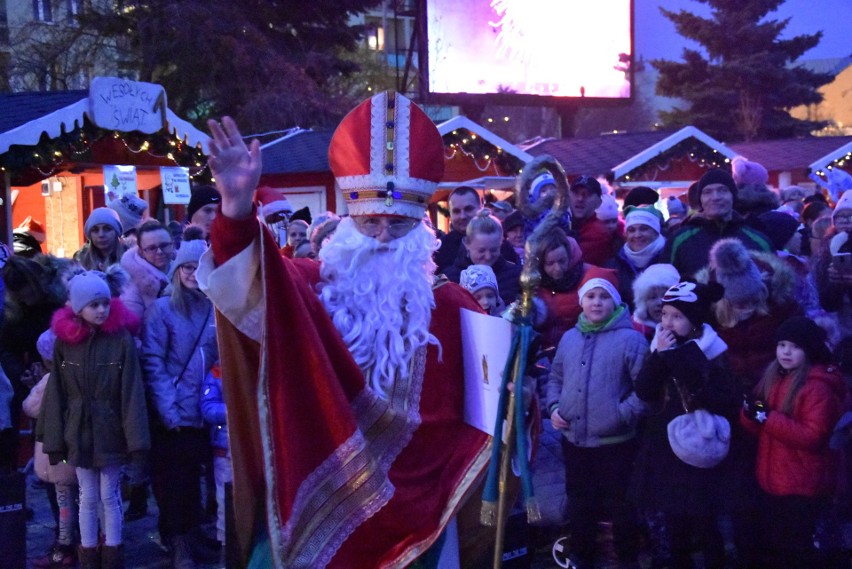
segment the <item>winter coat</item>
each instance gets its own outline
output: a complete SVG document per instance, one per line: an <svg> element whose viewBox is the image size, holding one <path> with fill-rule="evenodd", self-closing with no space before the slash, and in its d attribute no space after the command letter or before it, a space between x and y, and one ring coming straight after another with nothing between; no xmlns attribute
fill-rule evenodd
<svg viewBox="0 0 852 569"><path fill-rule="evenodd" d="M140 255L138 247L133 247L122 256L120 264L130 274L130 280L121 296L127 307L131 310L140 318L144 316L146 311L155 300L170 293L170 281L167 275L152 265Z"/></svg>
<svg viewBox="0 0 852 569"><path fill-rule="evenodd" d="M641 400L655 407L655 411L647 419L642 429L630 493L632 499L644 510L680 514L700 512L709 513L718 511L742 485L738 483L740 473L731 454L716 467L704 469L691 466L680 460L672 451L668 438L668 423L685 412L677 381L690 404L690 410L703 409L728 419L734 429L741 398L741 394L727 364L725 351L727 347L711 327L705 324L701 337L661 354L656 347L656 335L651 344L651 352L636 380L636 393ZM695 346L700 349L703 356L696 357Z"/></svg>
<svg viewBox="0 0 852 569"><path fill-rule="evenodd" d="M668 239L664 250L663 259L676 267L683 278L691 277L708 264L710 251L715 243L724 238L738 238L748 250L775 252L769 238L748 225L740 215L734 212L730 220L723 223L708 219L700 215L695 215L687 219L673 236Z"/></svg>
<svg viewBox="0 0 852 569"><path fill-rule="evenodd" d="M792 377L788 376L773 385L766 403L770 411L765 423L759 424L740 414L740 420L743 427L758 438L756 474L759 485L766 493L782 496L792 495L812 497L830 495L836 487L839 462L839 456L829 448L829 441L833 428L842 414L846 388L836 368L815 365L811 369L806 381L795 397L791 417L780 411L790 387Z"/></svg>
<svg viewBox="0 0 852 569"><path fill-rule="evenodd" d="M569 442L580 447L594 447L626 441L634 437L637 420L648 408L634 393L633 382L642 366L648 344L644 337L633 329L629 312L625 309L622 314L596 333L582 333L577 326L566 332L560 342L552 365L547 388L547 407L550 413L555 409L570 426L561 432Z"/></svg>
<svg viewBox="0 0 852 569"><path fill-rule="evenodd" d="M519 278L522 271L522 267L514 263L508 261L501 255L491 267L496 275L499 292L499 295L507 306L516 300L520 293L520 287ZM462 247L454 264L445 269L444 274L451 282L460 283L461 272L472 264L466 250Z"/></svg>
<svg viewBox="0 0 852 569"><path fill-rule="evenodd" d="M67 307L59 310L54 316L51 327L57 337L53 359L54 367L47 384L37 425L37 438L41 438L52 465L63 459L73 466L89 469L124 463L130 453L150 450L150 440L146 403L136 347L132 337L139 320L116 298L112 298L109 319L95 331Z"/></svg>
<svg viewBox="0 0 852 569"><path fill-rule="evenodd" d="M604 266L616 270L618 277L618 290L621 296L623 302L627 304L632 313L635 310L633 283L637 276L643 272L644 268L640 269L634 266L625 254L623 249L628 245L624 245ZM665 262L663 259L663 252L661 251L651 259L646 267L655 264Z"/></svg>
<svg viewBox="0 0 852 569"><path fill-rule="evenodd" d="M144 375L146 391L159 420L167 429L183 426L200 428L204 425L200 405L203 380L218 356L212 303L200 293L187 294L189 315L185 315L172 308L171 298L160 298L153 303L146 317L142 337L141 363Z"/></svg>
<svg viewBox="0 0 852 569"><path fill-rule="evenodd" d="M583 220L574 220L576 237L578 243L583 253L583 261L594 265L603 266L612 259L621 243L619 239L613 236L603 223L593 214L590 218Z"/></svg>
<svg viewBox="0 0 852 569"><path fill-rule="evenodd" d="M228 450L229 446L226 415L226 407L221 385L220 368L216 364L206 376L202 387L201 404L201 411L203 419L211 427L211 444L213 448Z"/></svg>

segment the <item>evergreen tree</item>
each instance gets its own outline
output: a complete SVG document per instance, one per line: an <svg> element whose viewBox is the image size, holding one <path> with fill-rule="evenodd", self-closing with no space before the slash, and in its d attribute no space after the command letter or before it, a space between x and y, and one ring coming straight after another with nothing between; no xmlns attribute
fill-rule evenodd
<svg viewBox="0 0 852 569"><path fill-rule="evenodd" d="M168 94L170 108L201 126L208 117L235 116L246 134L293 125L317 127L334 125L366 93L342 93L339 84L349 74L357 70L357 64L342 55L356 49L363 33L362 27L349 25L350 17L376 4L377 0L188 0L121 0L111 2L95 1L79 18L84 27L93 33L114 39L125 74L135 79L162 84Z"/></svg>
<svg viewBox="0 0 852 569"><path fill-rule="evenodd" d="M813 72L795 64L796 60L820 42L821 32L796 36L790 39L778 39L790 20L766 19L785 0L695 0L711 7L711 17L703 18L684 10L674 12L661 8L662 13L674 23L679 34L700 44L704 50L684 49L682 61L656 60L651 63L661 72L657 87L657 94L682 99L689 104L688 108L675 108L669 112L660 112L665 127L676 128L691 124L722 140L747 140L780 138L804 135L823 126L823 122L795 119L787 112L794 107L818 103L823 99L817 88L833 80L832 75Z"/></svg>

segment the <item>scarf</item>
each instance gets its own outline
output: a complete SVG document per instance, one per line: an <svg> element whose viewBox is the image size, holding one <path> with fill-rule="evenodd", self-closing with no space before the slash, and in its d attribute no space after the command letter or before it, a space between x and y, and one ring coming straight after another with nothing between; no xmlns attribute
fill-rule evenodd
<svg viewBox="0 0 852 569"><path fill-rule="evenodd" d="M546 274L542 269L541 273L542 277L541 286L546 289L556 292L565 292L576 288L582 278L584 271L584 263L581 261L576 263L573 267L569 268L565 275L559 279L553 279Z"/></svg>
<svg viewBox="0 0 852 569"><path fill-rule="evenodd" d="M620 304L613 312L610 317L601 323L595 324L589 322L584 313L581 313L578 320L577 326L581 333L585 334L590 333L596 333L604 329L621 316L626 311L626 304Z"/></svg>
<svg viewBox="0 0 852 569"><path fill-rule="evenodd" d="M622 248L623 255L627 261L637 269L643 269L647 267L651 261L665 246L665 239L661 234L656 239L644 248L639 251L633 252L626 243Z"/></svg>

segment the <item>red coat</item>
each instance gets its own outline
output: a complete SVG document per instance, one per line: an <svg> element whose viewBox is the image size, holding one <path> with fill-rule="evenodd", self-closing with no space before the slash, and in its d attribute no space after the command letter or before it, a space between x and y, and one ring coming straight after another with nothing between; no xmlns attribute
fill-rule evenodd
<svg viewBox="0 0 852 569"><path fill-rule="evenodd" d="M845 387L837 369L830 367L814 366L811 370L805 384L799 391L793 403L792 417L780 411L790 386L791 378L787 377L775 384L770 392L767 404L771 411L766 422L762 425L752 421L741 414L740 421L745 429L758 437L756 476L761 488L768 493L779 496L794 495L811 497L831 494L835 487L838 468L838 455L828 447L830 435L841 414Z"/></svg>
<svg viewBox="0 0 852 569"><path fill-rule="evenodd" d="M602 266L614 256L618 249L619 240L611 234L602 221L594 215L586 220L578 221L575 228L577 232L577 241L583 253L583 261L590 264Z"/></svg>

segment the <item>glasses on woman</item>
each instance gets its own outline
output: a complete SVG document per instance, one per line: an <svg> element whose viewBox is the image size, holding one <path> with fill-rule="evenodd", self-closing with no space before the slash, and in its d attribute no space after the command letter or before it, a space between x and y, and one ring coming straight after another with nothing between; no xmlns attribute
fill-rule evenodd
<svg viewBox="0 0 852 569"><path fill-rule="evenodd" d="M387 230L390 236L394 238L399 238L404 236L412 230L421 221L412 219L400 219L388 220L388 218L374 217L369 217L365 219L355 220L361 233L369 237L378 237L383 231Z"/></svg>
<svg viewBox="0 0 852 569"><path fill-rule="evenodd" d="M171 242L165 242L155 245L153 245L143 248L142 251L148 254L154 254L159 251L166 253L170 251L174 247L174 243L170 241Z"/></svg>
<svg viewBox="0 0 852 569"><path fill-rule="evenodd" d="M182 273L187 276L191 275L197 271L199 265L191 264L182 264L179 268Z"/></svg>

